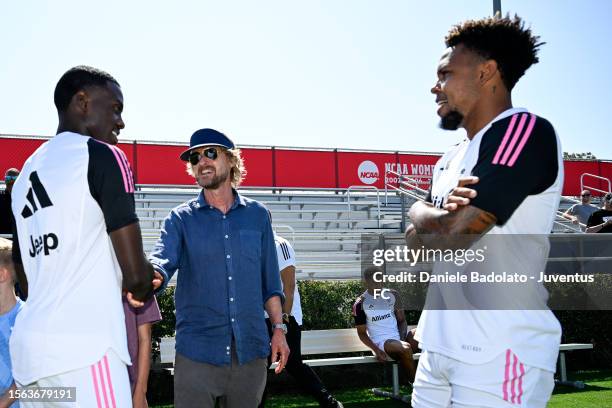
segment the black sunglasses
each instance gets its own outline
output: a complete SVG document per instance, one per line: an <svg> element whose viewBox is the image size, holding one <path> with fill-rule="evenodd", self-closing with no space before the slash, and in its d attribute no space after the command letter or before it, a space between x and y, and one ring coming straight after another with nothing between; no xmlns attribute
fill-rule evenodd
<svg viewBox="0 0 612 408"><path fill-rule="evenodd" d="M5 181L7 182L12 181L16 181L16 180L18 176L11 175L7 175L6 177L5 175Z"/></svg>
<svg viewBox="0 0 612 408"><path fill-rule="evenodd" d="M592 195L590 194L582 194L581 197L589 197Z"/></svg>
<svg viewBox="0 0 612 408"><path fill-rule="evenodd" d="M205 149L202 153L198 152L192 152L189 156L189 162L193 165L197 165L203 156L204 156L211 160L216 160L218 156L218 152L217 148L213 147L212 147Z"/></svg>

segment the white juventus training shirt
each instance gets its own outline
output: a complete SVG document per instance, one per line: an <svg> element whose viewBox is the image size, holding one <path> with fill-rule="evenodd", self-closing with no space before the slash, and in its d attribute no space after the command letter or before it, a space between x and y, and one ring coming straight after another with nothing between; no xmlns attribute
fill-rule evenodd
<svg viewBox="0 0 612 408"><path fill-rule="evenodd" d="M137 221L133 196L134 188L132 173L123 152L117 148L79 134L65 132L57 135L40 147L26 162L12 192L12 207L16 222L17 238L14 253L17 262L22 262L28 280L29 297L16 321L10 343L14 377L19 384L26 385L43 378L82 368L98 361L112 348L125 363L130 363L121 297L122 293L122 275L108 233Z"/></svg>
<svg viewBox="0 0 612 408"><path fill-rule="evenodd" d="M472 186L478 193L470 204L496 216L498 224L485 235L498 246L487 254L486 262L480 265L474 263L464 265L462 271L522 273L533 276L543 270L549 250L548 235L551 231L563 184L563 165L559 141L551 124L546 120L519 108L514 108L502 113L476 134L472 140L466 139L443 156L436 165L433 176L430 200L436 207L441 208L452 189L457 186L460 176L477 175L481 180ZM424 310L419 322L415 338L419 341L423 349L439 353L467 363L476 364L488 362L509 349L523 362L529 365L554 372L561 334L560 324L549 309L535 310ZM509 285L495 295L505 304L526 299L545 305L548 295L543 285L530 279L528 284L520 286ZM450 295L462 298L468 303L479 302L479 297L490 293L469 293L463 285L430 285L428 299L438 288L443 297ZM449 265L439 262L434 265L434 273L443 275ZM505 238L491 238L494 234L522 234L516 238L510 235Z"/></svg>

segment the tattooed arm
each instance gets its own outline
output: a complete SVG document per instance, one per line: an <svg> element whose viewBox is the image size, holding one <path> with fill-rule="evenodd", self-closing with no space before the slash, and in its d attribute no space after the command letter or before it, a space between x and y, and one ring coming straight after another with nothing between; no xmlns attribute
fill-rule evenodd
<svg viewBox="0 0 612 408"><path fill-rule="evenodd" d="M406 240L409 246L418 246L423 245L428 248L446 249L451 248L467 248L481 236L494 226L497 220L493 214L470 205L470 200L476 196L475 190L463 186L478 183L478 178L472 177L461 180L458 187L449 195L445 209L439 209L426 202L417 202L410 208L409 215L412 222L406 232Z"/></svg>

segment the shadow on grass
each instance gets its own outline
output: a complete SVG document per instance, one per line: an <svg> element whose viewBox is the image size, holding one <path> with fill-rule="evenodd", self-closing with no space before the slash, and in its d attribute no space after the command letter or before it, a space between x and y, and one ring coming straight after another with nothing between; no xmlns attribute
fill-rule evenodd
<svg viewBox="0 0 612 408"><path fill-rule="evenodd" d="M581 389L567 385L560 385L556 384L554 390L553 395L572 394L576 394L585 392L612 391L612 370L601 370L599 371L586 371L570 373L569 377L571 381L581 381L585 383L583 388ZM595 384L589 384L589 382L602 383L606 383L605 385Z"/></svg>
<svg viewBox="0 0 612 408"><path fill-rule="evenodd" d="M554 389L553 395L570 394L576 394L585 392L596 391L612 391L612 387L605 387L594 385L585 384L585 387L582 389L575 388L570 386L556 385Z"/></svg>

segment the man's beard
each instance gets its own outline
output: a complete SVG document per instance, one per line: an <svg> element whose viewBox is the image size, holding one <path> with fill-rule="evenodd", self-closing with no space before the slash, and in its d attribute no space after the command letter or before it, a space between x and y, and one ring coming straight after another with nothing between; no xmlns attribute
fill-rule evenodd
<svg viewBox="0 0 612 408"><path fill-rule="evenodd" d="M230 172L228 170L227 172L222 174L216 175L213 177L211 181L206 184L201 184L200 182L201 187L202 187L209 190L215 190L219 188L221 184L225 182L229 177Z"/></svg>
<svg viewBox="0 0 612 408"><path fill-rule="evenodd" d="M457 130L460 126L463 121L464 117L460 112L453 110L446 115L441 118L439 126L445 130Z"/></svg>

